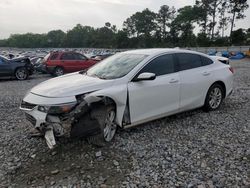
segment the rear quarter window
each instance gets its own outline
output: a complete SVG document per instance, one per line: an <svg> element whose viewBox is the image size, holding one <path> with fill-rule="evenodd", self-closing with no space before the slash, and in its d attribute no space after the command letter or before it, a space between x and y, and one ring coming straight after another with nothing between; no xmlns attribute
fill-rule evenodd
<svg viewBox="0 0 250 188"><path fill-rule="evenodd" d="M201 57L202 65L204 66L213 64L213 61L210 59L206 57L202 56L199 57Z"/></svg>

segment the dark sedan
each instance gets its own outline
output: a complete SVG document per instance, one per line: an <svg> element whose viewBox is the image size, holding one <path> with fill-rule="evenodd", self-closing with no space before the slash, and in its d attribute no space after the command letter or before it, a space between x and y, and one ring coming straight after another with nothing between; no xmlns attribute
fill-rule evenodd
<svg viewBox="0 0 250 188"><path fill-rule="evenodd" d="M0 56L0 77L3 78L8 78L13 77L17 79L18 80L23 80L27 79L30 75L32 75L34 70L33 66L30 61L29 58L24 57L20 57L11 59L9 59L3 56Z"/></svg>

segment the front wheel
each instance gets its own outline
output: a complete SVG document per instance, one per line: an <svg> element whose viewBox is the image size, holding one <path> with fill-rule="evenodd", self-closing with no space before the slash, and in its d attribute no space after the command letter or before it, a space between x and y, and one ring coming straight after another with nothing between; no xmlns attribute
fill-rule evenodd
<svg viewBox="0 0 250 188"><path fill-rule="evenodd" d="M110 142L113 139L116 132L117 126L115 122L116 113L114 108L110 107L106 109L108 110L107 111L105 120L103 130L103 137L106 142Z"/></svg>
<svg viewBox="0 0 250 188"><path fill-rule="evenodd" d="M108 105L110 106L103 106L96 109L92 111L92 117L97 120L100 126L101 133L97 135L88 137L89 144L90 143L99 146L104 146L106 142L111 142L113 139L115 135L117 129L117 125L115 121L116 119L116 111L114 106L112 105Z"/></svg>
<svg viewBox="0 0 250 188"><path fill-rule="evenodd" d="M209 89L205 100L204 109L206 111L210 111L215 110L219 108L223 100L223 90L222 86L218 84L216 84L212 85Z"/></svg>
<svg viewBox="0 0 250 188"><path fill-rule="evenodd" d="M20 67L22 68L18 68L15 72L15 76L17 80L26 80L28 78L29 74L26 68L24 67Z"/></svg>

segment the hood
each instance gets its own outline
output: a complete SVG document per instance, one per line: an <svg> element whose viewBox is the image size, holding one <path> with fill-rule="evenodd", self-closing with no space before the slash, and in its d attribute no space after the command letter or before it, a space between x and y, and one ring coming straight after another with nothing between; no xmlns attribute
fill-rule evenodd
<svg viewBox="0 0 250 188"><path fill-rule="evenodd" d="M66 97L73 96L90 92L98 90L112 86L114 82L114 80L105 80L94 77L92 77L78 73L71 73L73 74L69 74L59 77L48 80L32 88L31 93L42 96L49 97Z"/></svg>
<svg viewBox="0 0 250 188"><path fill-rule="evenodd" d="M15 63L30 63L30 59L26 57L15 57L17 58L9 59L10 62Z"/></svg>

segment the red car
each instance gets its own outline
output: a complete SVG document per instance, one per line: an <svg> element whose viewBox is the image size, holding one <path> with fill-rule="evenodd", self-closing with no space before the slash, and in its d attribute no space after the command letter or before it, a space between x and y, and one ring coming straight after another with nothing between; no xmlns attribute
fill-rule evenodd
<svg viewBox="0 0 250 188"><path fill-rule="evenodd" d="M98 61L92 60L94 59L89 59L85 56L79 53L75 52L51 52L53 53L49 53L44 59L44 61L46 68L47 72L55 76L60 76L64 74L65 73L69 73L87 69L96 63Z"/></svg>

